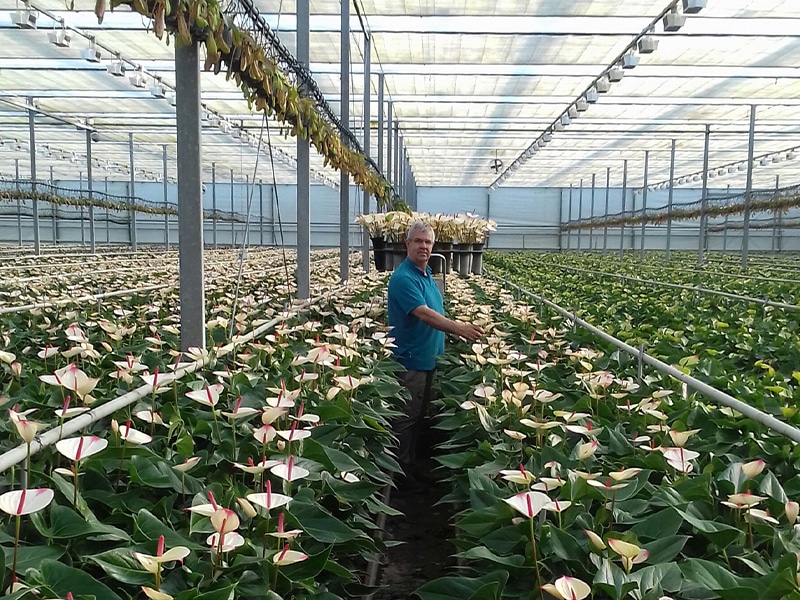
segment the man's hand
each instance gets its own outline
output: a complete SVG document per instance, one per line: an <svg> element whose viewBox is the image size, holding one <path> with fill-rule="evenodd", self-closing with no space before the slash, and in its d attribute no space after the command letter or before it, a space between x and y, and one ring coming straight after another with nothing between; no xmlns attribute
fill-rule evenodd
<svg viewBox="0 0 800 600"><path fill-rule="evenodd" d="M470 324L459 324L459 328L456 334L470 341L475 341L481 338L484 334L483 329L477 326Z"/></svg>

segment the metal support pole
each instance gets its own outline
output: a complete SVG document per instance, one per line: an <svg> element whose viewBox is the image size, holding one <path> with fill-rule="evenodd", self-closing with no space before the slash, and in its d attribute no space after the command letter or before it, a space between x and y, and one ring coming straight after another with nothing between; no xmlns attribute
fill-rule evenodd
<svg viewBox="0 0 800 600"><path fill-rule="evenodd" d="M387 104L387 114L386 135L387 153L385 167L387 181L392 185L395 183L392 175L393 155L393 121L392 117L393 103L390 99Z"/></svg>
<svg viewBox="0 0 800 600"><path fill-rule="evenodd" d="M106 244L110 246L110 212L108 206L105 210L106 230ZM104 181L104 191L107 201L108 199L108 176L105 176Z"/></svg>
<svg viewBox="0 0 800 600"><path fill-rule="evenodd" d="M583 179L580 179L580 183L579 198L578 207L577 230L577 250L580 251L581 249L581 245L582 231L581 227L582 213L583 191Z"/></svg>
<svg viewBox="0 0 800 600"><path fill-rule="evenodd" d="M177 149L179 269L180 301L180 347L184 352L190 347L205 347L205 316L202 191L201 120L199 58L197 41L177 48L175 52Z"/></svg>
<svg viewBox="0 0 800 600"><path fill-rule="evenodd" d="M53 245L56 246L57 244L57 204L51 202L51 219L52 235ZM55 193L54 178L54 169L53 165L49 165L49 180L52 193Z"/></svg>
<svg viewBox="0 0 800 600"><path fill-rule="evenodd" d="M87 163L87 195L90 202L89 209L89 222L90 252L96 254L95 218L93 198L93 183L92 160L92 138L91 140L92 131L86 129L85 133L86 141ZM82 233L83 231L83 218L82 220Z"/></svg>
<svg viewBox="0 0 800 600"><path fill-rule="evenodd" d="M566 224L567 228L567 250L571 250L571 231L572 209L574 185L571 182L569 191L568 212Z"/></svg>
<svg viewBox="0 0 800 600"><path fill-rule="evenodd" d="M23 246L22 227L22 218L21 211L22 207L21 200L18 196L17 201L17 224L18 242L19 246ZM20 190L20 179L19 162L19 158L15 158L15 184L17 192L21 191Z"/></svg>
<svg viewBox="0 0 800 600"><path fill-rule="evenodd" d="M607 252L608 224L609 205L610 185L610 167L607 167L606 186L605 202L604 221L603 246L603 253Z"/></svg>
<svg viewBox="0 0 800 600"><path fill-rule="evenodd" d="M591 200L590 205L589 228L589 249L590 251L594 250L593 244L594 216L595 203L596 183L596 174L592 174Z"/></svg>
<svg viewBox="0 0 800 600"><path fill-rule="evenodd" d="M723 252L727 252L727 247L728 225L729 215L726 213L723 226ZM730 184L728 184L726 191L726 197L730 196L729 189L730 191Z"/></svg>
<svg viewBox="0 0 800 600"><path fill-rule="evenodd" d="M235 247L236 243L235 238L236 233L235 230L235 222L234 217L235 213L234 204L234 170L230 168L230 208L231 230L231 239L230 246L231 248Z"/></svg>
<svg viewBox="0 0 800 600"><path fill-rule="evenodd" d="M744 272L748 270L749 236L751 201L753 182L754 153L756 109L756 105L751 105L750 110L750 121L748 151L748 164L744 208L744 219L742 235L741 267Z"/></svg>
<svg viewBox="0 0 800 600"><path fill-rule="evenodd" d="M627 180L628 168L628 162L627 159L623 161L623 181L621 193L622 198L621 209L622 217L623 221L620 227L620 242L619 255L622 259L624 255L624 238L625 228L624 221L626 213Z"/></svg>
<svg viewBox="0 0 800 600"><path fill-rule="evenodd" d="M377 117L378 125L377 158L378 170L383 176L384 163L384 134L385 130L384 125L384 97L385 77L383 73L378 74L378 115Z"/></svg>
<svg viewBox="0 0 800 600"><path fill-rule="evenodd" d="M213 250L217 250L217 214L216 191L216 163L212 162L211 168L212 180L212 237Z"/></svg>
<svg viewBox="0 0 800 600"><path fill-rule="evenodd" d="M364 43L364 85L363 108L363 138L364 156L370 158L371 97L371 39L369 34L365 34ZM362 267L365 273L369 273L370 269L370 259L369 248L370 242L368 233L365 228L361 233L362 241ZM370 195L365 186L363 192L363 199L362 214L369 214L370 210Z"/></svg>
<svg viewBox="0 0 800 600"><path fill-rule="evenodd" d="M264 245L264 216L263 193L263 180L259 179L259 245L262 246Z"/></svg>
<svg viewBox="0 0 800 600"><path fill-rule="evenodd" d="M777 209L773 211L773 221L772 244L772 253L779 252L781 249L782 242L781 238L782 234L782 211ZM777 195L780 188L780 176L776 174L775 190Z"/></svg>
<svg viewBox="0 0 800 600"><path fill-rule="evenodd" d="M345 132L349 131L350 113L350 29L349 25L350 15L350 2L341 2L340 53L341 120L345 127ZM339 248L339 264L340 280L345 282L349 277L349 231L350 209L350 176L342 169L340 175ZM342 142L345 143L345 136L342 134Z"/></svg>
<svg viewBox="0 0 800 600"><path fill-rule="evenodd" d="M672 222L672 217L674 193L675 160L676 146L676 141L673 137L671 144L670 166L669 177L669 191L668 196L667 219L666 244L665 262L669 263L671 258L671 244Z"/></svg>
<svg viewBox="0 0 800 600"><path fill-rule="evenodd" d="M308 140L304 140L298 136L297 141L297 291L297 299L307 299L310 295L310 163L310 148ZM296 4L297 22L297 61L306 68L309 68L309 0L298 0ZM301 89L301 95L305 95L307 90ZM349 5L349 2L342 2L342 5ZM346 211L343 218L347 218L348 213Z"/></svg>
<svg viewBox="0 0 800 600"><path fill-rule="evenodd" d="M709 149L710 149L710 125L705 125L704 144L703 170L702 181L701 208L700 216L699 233L699 240L697 262L697 266L702 267L704 260L704 254L707 243L707 219L708 179Z"/></svg>
<svg viewBox="0 0 800 600"><path fill-rule="evenodd" d="M167 151L167 146L162 144L162 164L163 172L162 176L163 180L163 199L165 212L164 217L164 222L165 230L164 235L165 247L165 251L169 253L170 247L169 222L169 216L168 212L169 207L168 202L168 174Z"/></svg>
<svg viewBox="0 0 800 600"><path fill-rule="evenodd" d="M639 261L642 262L644 258L645 240L646 212L647 202L649 159L649 151L645 151L644 171L644 175L642 191L642 207L641 212L642 222L641 229L640 252Z"/></svg>
<svg viewBox="0 0 800 600"><path fill-rule="evenodd" d="M135 207L135 174L134 151L134 140L133 133L129 133L129 154L130 176L130 194L129 203L130 207L129 224L129 234L131 245L131 249L134 253L138 250L137 235L137 221Z"/></svg>
<svg viewBox="0 0 800 600"><path fill-rule="evenodd" d="M398 194L400 194L401 190L398 184L397 169L397 164L399 163L400 149L400 142L398 121L396 119L394 123L394 153L393 162L390 168L391 168L393 172L392 181Z"/></svg>
<svg viewBox="0 0 800 600"><path fill-rule="evenodd" d="M37 256L41 254L41 245L39 223L39 208L38 201L36 197L37 188L36 173L36 163L35 122L35 113L33 108L28 108L29 126L29 140L30 162L31 185L32 199L33 221L34 252ZM34 99L29 97L27 100L28 105L32 107Z"/></svg>

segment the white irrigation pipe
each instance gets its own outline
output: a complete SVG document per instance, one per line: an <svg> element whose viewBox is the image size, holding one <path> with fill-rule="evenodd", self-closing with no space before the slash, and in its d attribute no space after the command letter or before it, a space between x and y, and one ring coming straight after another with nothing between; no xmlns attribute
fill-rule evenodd
<svg viewBox="0 0 800 600"><path fill-rule="evenodd" d="M770 306L787 310L800 311L800 305L796 305L764 299L728 293L697 286L690 286L670 283L654 280L644 279L639 277L623 275L601 271L572 267L555 263L546 263L552 266L562 269L585 273L600 275L615 278L629 280L652 285L697 292L700 293L719 296L739 301L751 302L765 306Z"/></svg>
<svg viewBox="0 0 800 600"><path fill-rule="evenodd" d="M98 294L80 296L75 298L64 298L56 300L20 306L8 307L0 309L0 315L29 311L40 308L45 308L63 305L68 305L72 303L82 303L111 297L128 295L152 291L167 288L174 287L176 283L167 283L138 288L121 290Z"/></svg>
<svg viewBox="0 0 800 600"><path fill-rule="evenodd" d="M505 279L496 275L491 275L507 285L544 304L575 323L586 329L598 337L637 358L642 363L650 365L655 369L685 383L688 387L696 390L708 398L720 404L733 409L745 416L783 435L796 442L800 442L800 430L769 415L685 373L666 363L647 354L642 350L633 347L603 331L556 304Z"/></svg>
<svg viewBox="0 0 800 600"><path fill-rule="evenodd" d="M153 389L151 385L144 385L89 411L64 422L63 426L55 427L41 434L31 443L30 450L31 455L69 435L79 431L152 393ZM325 294L307 301L290 310L284 311L278 316L248 333L237 337L230 343L217 349L215 356L224 356L239 346L261 335L282 321L286 320L325 298ZM171 373L164 373L163 378L159 375L159 387L167 386L187 374L194 372L208 364L212 357L209 355ZM28 452L26 444L22 444L0 455L0 473L26 459ZM331 290L328 294L333 294L335 290Z"/></svg>

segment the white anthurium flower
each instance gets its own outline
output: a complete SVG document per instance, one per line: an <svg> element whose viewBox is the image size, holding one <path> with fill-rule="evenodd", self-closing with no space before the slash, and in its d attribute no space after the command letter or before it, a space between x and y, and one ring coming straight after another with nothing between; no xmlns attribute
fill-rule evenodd
<svg viewBox="0 0 800 600"><path fill-rule="evenodd" d="M290 482L307 477L310 473L309 471L301 467L294 465L294 457L290 456L286 464L281 463L272 467L270 471L275 475L280 478Z"/></svg>
<svg viewBox="0 0 800 600"><path fill-rule="evenodd" d="M273 564L280 566L284 566L293 564L304 561L309 557L307 555L298 551L290 550L288 544L283 547L283 549L275 554L272 559Z"/></svg>
<svg viewBox="0 0 800 600"><path fill-rule="evenodd" d="M678 471L685 473L689 473L693 471L694 467L692 463L688 461L683 461L679 459L667 459L668 465Z"/></svg>
<svg viewBox="0 0 800 600"><path fill-rule="evenodd" d="M51 385L55 385L60 386L75 392L79 397L83 399L93 391L99 381L97 378L90 378L73 363L55 371L53 375L43 375L39 376L40 380Z"/></svg>
<svg viewBox="0 0 800 600"><path fill-rule="evenodd" d="M766 465L766 462L762 459L758 459L741 465L741 469L743 474L749 479L751 479L757 476L762 472Z"/></svg>
<svg viewBox="0 0 800 600"><path fill-rule="evenodd" d="M531 519L537 515L543 508L547 504L551 501L547 495L537 491L531 491L518 494L510 498L504 499L505 502L524 516Z"/></svg>
<svg viewBox="0 0 800 600"><path fill-rule="evenodd" d="M299 429L293 428L289 430L282 430L276 431L277 436L278 436L285 440L290 442L301 441L311 436L311 431L307 429Z"/></svg>
<svg viewBox="0 0 800 600"><path fill-rule="evenodd" d="M490 403L496 400L496 392L495 388L489 385L480 385L473 390L473 395L477 397L482 398L487 402Z"/></svg>
<svg viewBox="0 0 800 600"><path fill-rule="evenodd" d="M119 425L119 431L120 437L127 442L137 445L142 445L150 443L152 441L152 437L131 427L129 422L125 425Z"/></svg>
<svg viewBox="0 0 800 600"><path fill-rule="evenodd" d="M320 419L319 415L309 413L298 416L290 415L288 419L294 420L305 423L315 424L319 423Z"/></svg>
<svg viewBox="0 0 800 600"><path fill-rule="evenodd" d="M60 353L59 347L48 346L43 349L37 353L37 356L42 359L46 359L51 357Z"/></svg>
<svg viewBox="0 0 800 600"><path fill-rule="evenodd" d="M207 544L216 551L219 547L220 534L223 538L221 552L230 552L245 544L245 540L238 532L233 531L221 534L216 532L210 535L207 539Z"/></svg>
<svg viewBox="0 0 800 600"><path fill-rule="evenodd" d="M16 356L13 353L1 350L0 351L0 361L8 364L12 364L16 360Z"/></svg>
<svg viewBox="0 0 800 600"><path fill-rule="evenodd" d="M187 510L205 517L210 517L219 509L214 504L200 504L189 507Z"/></svg>
<svg viewBox="0 0 800 600"><path fill-rule="evenodd" d="M524 418L519 421L520 424L533 429L540 430L547 430L564 426L556 421L540 421L529 419Z"/></svg>
<svg viewBox="0 0 800 600"><path fill-rule="evenodd" d="M646 561L649 556L649 552L633 544L618 539L610 538L607 541L609 546L614 552L620 556L624 567L628 574L634 564L639 564Z"/></svg>
<svg viewBox="0 0 800 600"><path fill-rule="evenodd" d="M272 408L285 409L293 408L295 404L294 398L288 395L279 394L279 396L275 397L271 397L266 399L268 406Z"/></svg>
<svg viewBox="0 0 800 600"><path fill-rule="evenodd" d="M755 495L748 491L747 492L729 495L727 502L723 501L722 504L735 509L748 508L754 507L762 501L767 499L766 497Z"/></svg>
<svg viewBox="0 0 800 600"><path fill-rule="evenodd" d="M60 419L68 419L88 411L91 410L87 407L72 407L65 409L56 409L54 412L55 416Z"/></svg>
<svg viewBox="0 0 800 600"><path fill-rule="evenodd" d="M753 508L751 508L746 511L745 516L746 519L763 521L775 525L779 525L779 521L770 515L768 510L764 510Z"/></svg>
<svg viewBox="0 0 800 600"><path fill-rule="evenodd" d="M558 410L555 410L553 414L567 423L573 423L580 420L585 419L591 416L589 413Z"/></svg>
<svg viewBox="0 0 800 600"><path fill-rule="evenodd" d="M153 574L158 574L161 570L161 564L169 562L178 561L182 563L184 558L189 555L190 551L187 547L179 546L175 547L165 552L164 549L164 536L159 536L157 555L153 556L133 551L133 555L145 570Z"/></svg>
<svg viewBox="0 0 800 600"><path fill-rule="evenodd" d="M224 508L218 507L210 517L211 523L216 532L226 534L236 530L240 524L239 516L232 510Z"/></svg>
<svg viewBox="0 0 800 600"><path fill-rule="evenodd" d="M664 433L668 431L668 427L663 423L657 423L659 424L648 425L646 428L649 433Z"/></svg>
<svg viewBox="0 0 800 600"><path fill-rule="evenodd" d="M268 407L264 407L261 418L262 424L266 425L270 425L280 418L284 416L287 412L284 408Z"/></svg>
<svg viewBox="0 0 800 600"><path fill-rule="evenodd" d="M220 395L224 389L223 384L217 383L202 389L188 392L185 395L191 399L201 404L214 409L219 400Z"/></svg>
<svg viewBox="0 0 800 600"><path fill-rule="evenodd" d="M168 426L164 422L160 413L149 410L141 410L134 413L134 416L143 421L150 424L161 425Z"/></svg>
<svg viewBox="0 0 800 600"><path fill-rule="evenodd" d="M348 483L356 483L360 481L359 477L353 473L345 471L340 473L341 479Z"/></svg>
<svg viewBox="0 0 800 600"><path fill-rule="evenodd" d="M516 431L508 429L503 429L504 433L511 438L515 440L521 441L526 439L527 435L523 433Z"/></svg>
<svg viewBox="0 0 800 600"><path fill-rule="evenodd" d="M7 492L0 496L0 510L12 516L21 516L37 512L47 507L54 498L54 494L53 490L46 488L38 488L36 489L25 489Z"/></svg>
<svg viewBox="0 0 800 600"><path fill-rule="evenodd" d="M257 463L253 463L252 459L248 459L248 464L234 463L234 467L250 474L259 474L269 469L278 464L282 463L277 460L268 460L265 458L261 458L263 459Z"/></svg>
<svg viewBox="0 0 800 600"><path fill-rule="evenodd" d="M572 424L564 425L564 429L569 432L578 434L587 437L591 438L595 438L603 431L603 427L593 428L589 422L587 426L578 425Z"/></svg>
<svg viewBox="0 0 800 600"><path fill-rule="evenodd" d="M83 331L77 324L73 323L73 324L66 328L64 331L68 340L78 342L85 342L89 340L86 335Z"/></svg>
<svg viewBox="0 0 800 600"><path fill-rule="evenodd" d="M553 596L559 600L582 600L588 596L591 592L591 587L581 580L573 577L563 576L555 581L555 584L546 584L542 586L542 590Z"/></svg>
<svg viewBox="0 0 800 600"><path fill-rule="evenodd" d="M291 530L285 530L284 523L285 517L285 513L281 512L279 516L277 530L276 532L270 532L268 535L281 539L285 539L290 541L294 539L303 532L299 529Z"/></svg>
<svg viewBox="0 0 800 600"><path fill-rule="evenodd" d="M58 468L53 469L53 472L65 477L74 477L76 476L76 472L70 469L67 469L62 467L58 467Z"/></svg>
<svg viewBox="0 0 800 600"><path fill-rule="evenodd" d="M584 531L589 539L590 544L594 550L600 551L606 548L606 545L603 541L602 537L590 530L584 530Z"/></svg>
<svg viewBox="0 0 800 600"><path fill-rule="evenodd" d="M294 377L294 380L300 383L317 380L319 378L319 374L314 372L307 372L303 371L298 375ZM269 398L268 401L269 403Z"/></svg>
<svg viewBox="0 0 800 600"><path fill-rule="evenodd" d="M162 393L170 389L168 386L174 379L173 375L168 375L164 373L159 373L156 371L152 374L146 373L138 375L146 384L151 386L156 393Z"/></svg>
<svg viewBox="0 0 800 600"><path fill-rule="evenodd" d="M471 400L468 400L463 402L459 405L461 409L466 410L472 410L477 409L478 405L475 401Z"/></svg>
<svg viewBox="0 0 800 600"><path fill-rule="evenodd" d="M247 495L247 500L256 505L267 510L277 508L288 505L293 499L289 496L268 491L265 493L256 493Z"/></svg>
<svg viewBox="0 0 800 600"><path fill-rule="evenodd" d="M570 470L569 474L577 478L583 479L588 481L589 480L594 480L602 477L602 473L591 473L582 471L574 470Z"/></svg>
<svg viewBox="0 0 800 600"><path fill-rule="evenodd" d="M548 492L561 487L565 484L564 480L560 478L544 477L539 477L538 482L531 486L531 489L536 490L542 490L540 491Z"/></svg>
<svg viewBox="0 0 800 600"><path fill-rule="evenodd" d="M618 481L624 481L632 478L639 474L643 470L640 468L630 468L619 471L611 472L610 471L609 475L613 480Z"/></svg>
<svg viewBox="0 0 800 600"><path fill-rule="evenodd" d="M251 519L258 515L258 512L252 504L245 498L237 497L236 500L241 510L245 516Z"/></svg>
<svg viewBox="0 0 800 600"><path fill-rule="evenodd" d="M665 421L669 418L665 412L660 410L650 409L641 411L645 414L654 417L660 421Z"/></svg>
<svg viewBox="0 0 800 600"><path fill-rule="evenodd" d="M677 448L671 448L667 447L665 448L661 448L661 451L667 460L686 461L694 460L700 456L698 452L679 447Z"/></svg>
<svg viewBox="0 0 800 600"><path fill-rule="evenodd" d="M159 590L156 590L147 586L140 586L145 595L151 600L173 600L174 597L170 595Z"/></svg>
<svg viewBox="0 0 800 600"><path fill-rule="evenodd" d="M244 418L248 418L252 416L260 413L260 410L250 407L245 407L241 406L242 399L239 397L232 412L224 412L220 413L227 418L236 420Z"/></svg>
<svg viewBox="0 0 800 600"><path fill-rule="evenodd" d="M140 362L132 355L128 355L127 359L124 361L113 361L113 364L117 366L121 370L137 373L148 369L148 367Z"/></svg>
<svg viewBox="0 0 800 600"><path fill-rule="evenodd" d="M543 506L543 510L560 513L567 509L572 505L572 501L560 501L556 499L548 503Z"/></svg>
<svg viewBox="0 0 800 600"><path fill-rule="evenodd" d="M501 470L500 475L504 480L523 485L528 485L536 480L534 474L524 469L522 465L518 469L506 470Z"/></svg>
<svg viewBox="0 0 800 600"><path fill-rule="evenodd" d="M253 431L253 435L256 440L263 444L266 444L274 440L277 435L275 428L270 425L265 425Z"/></svg>
<svg viewBox="0 0 800 600"><path fill-rule="evenodd" d="M81 436L83 437L69 438L60 440L55 445L58 452L73 461L78 461L103 451L108 446L108 441L97 436Z"/></svg>
<svg viewBox="0 0 800 600"><path fill-rule="evenodd" d="M663 390L658 390L653 393L652 396L654 398L663 398L671 395L674 394L674 390L667 390L661 389Z"/></svg>
<svg viewBox="0 0 800 600"><path fill-rule="evenodd" d="M793 501L787 501L785 504L785 514L790 525L794 525L800 511L800 503Z"/></svg>
<svg viewBox="0 0 800 600"><path fill-rule="evenodd" d="M576 457L580 460L584 460L594 455L598 447L598 443L595 439L590 442L584 443L580 443L576 446L575 453Z"/></svg>
<svg viewBox="0 0 800 600"><path fill-rule="evenodd" d="M700 431L699 429L694 429L689 431L679 432L675 430L670 430L669 433L671 439L676 447L684 447L689 438Z"/></svg>
<svg viewBox="0 0 800 600"><path fill-rule="evenodd" d="M587 480L587 484L593 487L607 491L613 491L625 488L629 484L625 483L621 483L613 484L611 478L608 478L605 483L594 479Z"/></svg>
<svg viewBox="0 0 800 600"><path fill-rule="evenodd" d="M184 462L172 466L173 469L178 472L183 473L187 472L196 466L200 461L202 457L191 457L184 460Z"/></svg>
<svg viewBox="0 0 800 600"><path fill-rule="evenodd" d="M532 396L535 401L542 403L548 403L553 401L564 396L560 393L554 393L544 389L538 389L533 392Z"/></svg>
<svg viewBox="0 0 800 600"><path fill-rule="evenodd" d="M560 445L564 440L564 438L560 436L553 433L551 434L550 434L548 438L548 442L551 447L556 447Z"/></svg>

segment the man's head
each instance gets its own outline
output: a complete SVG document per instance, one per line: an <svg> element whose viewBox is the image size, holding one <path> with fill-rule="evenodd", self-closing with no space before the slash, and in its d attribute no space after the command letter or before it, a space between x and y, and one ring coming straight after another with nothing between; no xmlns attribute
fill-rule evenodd
<svg viewBox="0 0 800 600"><path fill-rule="evenodd" d="M406 246L409 259L420 269L425 269L431 253L435 238L433 230L429 224L421 220L417 220L411 224L407 232L406 241Z"/></svg>

